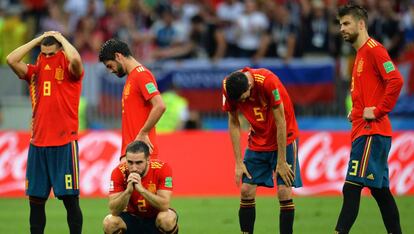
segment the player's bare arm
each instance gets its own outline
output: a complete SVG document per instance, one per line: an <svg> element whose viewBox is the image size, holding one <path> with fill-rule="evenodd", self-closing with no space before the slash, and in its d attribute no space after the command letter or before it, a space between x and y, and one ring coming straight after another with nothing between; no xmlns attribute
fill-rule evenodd
<svg viewBox="0 0 414 234"><path fill-rule="evenodd" d="M291 167L287 164L286 159L286 144L287 139L286 128L286 121L285 119L283 103L281 104L274 108L273 107L273 112L275 120L277 131L277 139L278 151L277 149L278 156L276 170L275 174L279 174L287 186L291 186L294 179L294 175Z"/></svg>
<svg viewBox="0 0 414 234"><path fill-rule="evenodd" d="M109 195L109 208L112 215L116 215L117 216L124 210L128 203L134 188L133 189L133 184L138 182L136 175L135 174L137 173L131 173L129 176L127 181L128 183L127 187L125 191Z"/></svg>
<svg viewBox="0 0 414 234"><path fill-rule="evenodd" d="M151 205L152 206L156 208L160 211L167 211L170 207L170 202L172 194L172 191L164 190L157 190L156 194L152 193L142 186L141 181L139 174L137 174L139 178L138 183L134 183L134 189L140 193Z"/></svg>
<svg viewBox="0 0 414 234"><path fill-rule="evenodd" d="M23 78L27 73L28 69L27 64L22 61L22 60L31 50L37 46L39 46L41 42L45 36L45 34L42 34L42 35L33 39L27 43L17 48L10 53L7 57L7 62L8 64L17 75L18 77Z"/></svg>
<svg viewBox="0 0 414 234"><path fill-rule="evenodd" d="M135 140L145 142L150 148L150 152L152 153L154 147L149 138L149 134L150 130L154 127L159 120L166 109L166 107L161 95L156 95L150 99L150 103L152 104L152 108L146 121L144 125L138 134Z"/></svg>
<svg viewBox="0 0 414 234"><path fill-rule="evenodd" d="M240 122L238 116L238 112L236 111L228 112L228 117L229 133L231 138L233 149L235 160L235 181L237 186L240 186L240 184L243 174L244 174L250 179L252 178L247 169L244 163L241 155L240 144Z"/></svg>
<svg viewBox="0 0 414 234"><path fill-rule="evenodd" d="M69 61L69 71L74 75L77 77L81 76L83 71L83 67L81 57L79 53L76 49L60 32L54 31L51 31L44 33L50 36L52 36L62 44L63 49L65 52L66 56Z"/></svg>

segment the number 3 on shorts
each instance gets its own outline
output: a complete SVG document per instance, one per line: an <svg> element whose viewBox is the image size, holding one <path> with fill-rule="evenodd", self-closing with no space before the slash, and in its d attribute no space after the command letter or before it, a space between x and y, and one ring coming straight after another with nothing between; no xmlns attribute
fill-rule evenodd
<svg viewBox="0 0 414 234"><path fill-rule="evenodd" d="M352 160L351 162L352 166L351 164L351 169L349 173L349 175L354 176L358 175L357 174L357 173L359 162L358 160Z"/></svg>

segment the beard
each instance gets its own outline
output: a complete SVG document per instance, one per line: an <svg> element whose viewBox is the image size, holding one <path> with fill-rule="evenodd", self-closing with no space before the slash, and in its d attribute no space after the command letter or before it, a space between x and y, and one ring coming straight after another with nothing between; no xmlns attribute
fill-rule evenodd
<svg viewBox="0 0 414 234"><path fill-rule="evenodd" d="M142 179L147 171L148 165L148 164L147 162L146 165L142 172L141 173L137 172L141 177Z"/></svg>
<svg viewBox="0 0 414 234"><path fill-rule="evenodd" d="M348 42L352 44L356 41L359 35L359 33L357 32L355 33L346 33L342 34L343 39Z"/></svg>
<svg viewBox="0 0 414 234"><path fill-rule="evenodd" d="M121 64L117 62L117 68L116 75L120 78L124 77L126 75L126 71L123 69Z"/></svg>

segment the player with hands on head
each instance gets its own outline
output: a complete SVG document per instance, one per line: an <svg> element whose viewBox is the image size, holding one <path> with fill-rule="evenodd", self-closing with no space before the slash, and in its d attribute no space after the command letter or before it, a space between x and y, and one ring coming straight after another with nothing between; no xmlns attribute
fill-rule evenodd
<svg viewBox="0 0 414 234"><path fill-rule="evenodd" d="M126 151L126 162L119 164L113 171L111 176L109 202L109 207L111 214L105 217L103 224L105 233L135 233L149 234L156 233L178 233L178 217L176 211L170 208L170 202L172 194L172 171L169 165L159 160L150 159L149 148L147 144L141 141L134 141L127 146Z"/></svg>
<svg viewBox="0 0 414 234"><path fill-rule="evenodd" d="M278 191L278 197L280 204L279 229L280 233L293 233L294 205L292 198L292 187L302 187L297 152L298 129L292 104L285 88L277 76L269 70L261 68L253 69L247 67L232 73L223 80L223 110L228 112L229 131L235 158L235 182L239 187L241 181L241 200L239 212L239 222L242 233L253 233L255 218L255 199L257 186L274 187L273 177L276 176ZM247 148L242 159L240 139L241 130L239 116L239 111L247 120L251 126Z"/></svg>
<svg viewBox="0 0 414 234"><path fill-rule="evenodd" d="M24 80L28 83L32 106L31 136L27 162L26 179L26 193L29 197L30 207L30 230L32 234L43 233L46 223L45 204L53 187L54 195L63 202L67 212L67 220L69 228L71 234L82 233L83 216L79 205L79 171L78 138L78 111L83 75L83 67L81 58L78 52L61 33L54 31L48 31L12 51L7 57L7 63L20 79ZM34 64L26 64L21 60L32 50L40 45L40 52Z"/></svg>

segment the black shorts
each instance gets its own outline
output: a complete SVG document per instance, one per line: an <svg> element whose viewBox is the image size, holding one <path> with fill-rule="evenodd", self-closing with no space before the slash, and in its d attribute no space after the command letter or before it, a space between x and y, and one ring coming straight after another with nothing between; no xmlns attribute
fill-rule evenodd
<svg viewBox="0 0 414 234"><path fill-rule="evenodd" d="M119 215L126 224L127 228L125 234L159 234L161 233L157 228L155 224L156 218L144 218L137 216L131 214L127 212L123 212Z"/></svg>
<svg viewBox="0 0 414 234"><path fill-rule="evenodd" d="M161 234L155 223L156 221L156 217L152 218L145 218L130 214L131 213L125 212L123 212L119 215L126 224L128 230L124 233L127 234ZM174 209L170 208L176 215L176 221L178 224L178 215L176 211Z"/></svg>

